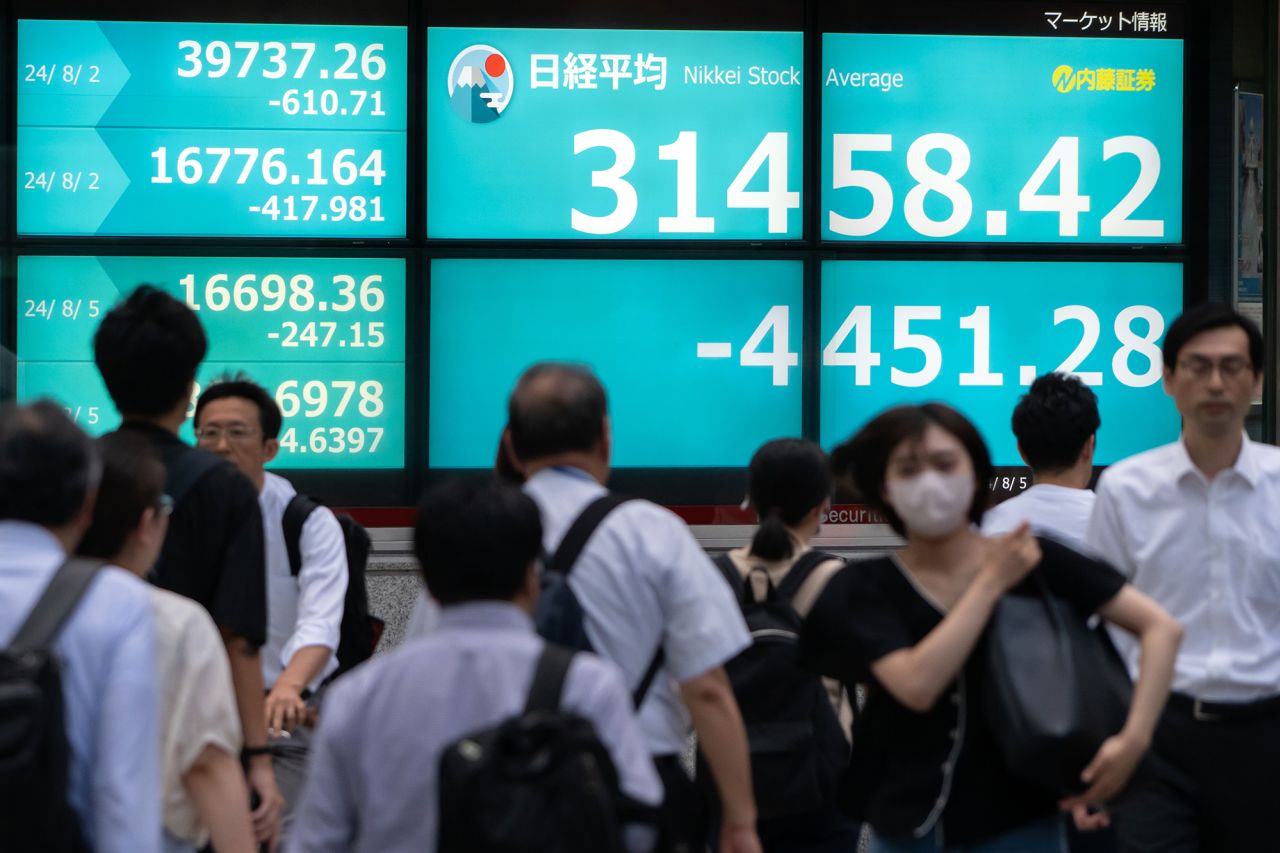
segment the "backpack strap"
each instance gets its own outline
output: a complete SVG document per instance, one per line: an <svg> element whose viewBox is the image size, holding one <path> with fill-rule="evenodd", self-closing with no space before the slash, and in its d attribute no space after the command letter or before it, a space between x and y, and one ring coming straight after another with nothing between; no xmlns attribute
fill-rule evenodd
<svg viewBox="0 0 1280 853"><path fill-rule="evenodd" d="M547 564L547 570L568 577L588 541L597 528L611 512L631 498L611 493L607 493L590 503L580 514L570 527Z"/></svg>
<svg viewBox="0 0 1280 853"><path fill-rule="evenodd" d="M524 711L526 714L538 711L554 711L559 709L566 677L574 655L573 651L551 643L546 643L538 659L529 691Z"/></svg>
<svg viewBox="0 0 1280 853"><path fill-rule="evenodd" d="M788 602L792 601L795 595L816 569L822 564L839 558L832 554L820 551L812 550L801 555L777 586L778 595Z"/></svg>
<svg viewBox="0 0 1280 853"><path fill-rule="evenodd" d="M744 579L727 551L718 555L713 559L713 563L720 572L733 591L736 600L740 602L745 600L746 588Z"/></svg>
<svg viewBox="0 0 1280 853"><path fill-rule="evenodd" d="M302 568L301 541L304 526L309 517L320 506L316 501L305 495L295 493L285 508L282 519L282 528L292 577L298 577Z"/></svg>
<svg viewBox="0 0 1280 853"><path fill-rule="evenodd" d="M11 647L29 649L42 649L51 646L63 625L74 611L103 563L99 560L77 557L73 557L65 562L57 571L12 640Z"/></svg>
<svg viewBox="0 0 1280 853"><path fill-rule="evenodd" d="M167 469L166 492L176 505L204 476L223 463L223 459L215 454L196 448L187 448Z"/></svg>
<svg viewBox="0 0 1280 853"><path fill-rule="evenodd" d="M665 649L660 639L659 644L642 679L633 694L633 706L637 712L640 708L659 671L665 662Z"/></svg>

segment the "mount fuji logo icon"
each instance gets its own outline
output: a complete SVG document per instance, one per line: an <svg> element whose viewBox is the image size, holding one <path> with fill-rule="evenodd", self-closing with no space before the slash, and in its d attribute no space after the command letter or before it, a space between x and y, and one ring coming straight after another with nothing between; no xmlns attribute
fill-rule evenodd
<svg viewBox="0 0 1280 853"><path fill-rule="evenodd" d="M514 77L512 68L506 57L497 49L487 45L473 45L460 52L454 59L449 71L448 90L452 107L459 116L470 123L481 124L495 121L509 105L514 88Z"/></svg>

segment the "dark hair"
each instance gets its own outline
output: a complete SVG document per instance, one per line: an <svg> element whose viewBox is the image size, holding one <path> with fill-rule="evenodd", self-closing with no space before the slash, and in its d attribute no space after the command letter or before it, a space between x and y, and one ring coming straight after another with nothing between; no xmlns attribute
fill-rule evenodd
<svg viewBox="0 0 1280 853"><path fill-rule="evenodd" d="M42 399L25 407L12 403L0 405L0 520L24 521L53 529L72 522L83 508L89 493L96 484L99 471L97 453L92 441L66 414L56 403Z"/></svg>
<svg viewBox="0 0 1280 853"><path fill-rule="evenodd" d="M590 451L603 438L607 404L604 387L589 369L575 365L545 362L530 367L519 379L508 401L508 422L514 454L520 460L527 461L573 451Z"/></svg>
<svg viewBox="0 0 1280 853"><path fill-rule="evenodd" d="M111 398L121 414L127 416L155 417L169 412L188 394L197 370L207 351L206 337L195 314L183 303L150 285L140 286L105 316L94 337L95 360Z"/></svg>
<svg viewBox="0 0 1280 853"><path fill-rule="evenodd" d="M97 442L102 462L102 477L91 524L77 550L81 555L111 560L121 552L128 537L138 526L146 509L157 506L165 486L166 471L151 443L141 435L126 431L119 431L102 436Z"/></svg>
<svg viewBox="0 0 1280 853"><path fill-rule="evenodd" d="M527 570L542 548L542 526L536 503L517 488L488 476L451 481L428 492L419 507L415 530L415 550L429 593L443 605L479 600L511 600L517 595L525 581Z"/></svg>
<svg viewBox="0 0 1280 853"><path fill-rule="evenodd" d="M1049 373L1036 378L1015 408L1011 420L1013 430L1023 457L1034 471L1055 471L1067 469L1076 464L1086 443L1097 431L1101 424L1096 395L1077 376L1060 373Z"/></svg>
<svg viewBox="0 0 1280 853"><path fill-rule="evenodd" d="M748 494L750 502L760 517L759 527L750 547L750 554L765 560L780 560L790 557L794 551L793 542L787 527L796 524L832 495L833 483L825 454L816 444L803 439L785 438L768 442L759 448L751 459L748 471Z"/></svg>
<svg viewBox="0 0 1280 853"><path fill-rule="evenodd" d="M901 535L906 535L903 523L883 496L888 462L893 450L904 441L920 439L930 425L936 425L952 435L964 446L970 458L976 479L974 496L969 511L969 519L975 524L979 524L989 499L990 480L994 472L988 449L979 432L969 420L950 406L940 403L928 403L921 405L903 405L886 410L867 424L849 440L835 449L831 457L833 471L839 476L851 476L861 500L885 516L891 527Z"/></svg>
<svg viewBox="0 0 1280 853"><path fill-rule="evenodd" d="M494 464L494 475L499 480L514 485L522 485L525 481L525 476L519 469L509 450L506 436L507 432L505 426L503 432L500 436Z"/></svg>
<svg viewBox="0 0 1280 853"><path fill-rule="evenodd" d="M1219 303L1210 303L1188 309L1169 326L1162 347L1164 365L1171 371L1175 370L1181 349L1195 336L1208 331L1235 326L1243 330L1247 336L1250 361L1254 374L1260 373L1265 362L1265 346L1262 334L1258 327L1252 320L1225 304Z"/></svg>
<svg viewBox="0 0 1280 853"><path fill-rule="evenodd" d="M220 378L206 388L197 400L194 417L194 425L199 426L202 412L209 403L222 399L237 398L247 400L256 406L264 439L275 439L279 437L283 419L280 407L268 391L260 385L250 380L246 375L238 373L232 376Z"/></svg>

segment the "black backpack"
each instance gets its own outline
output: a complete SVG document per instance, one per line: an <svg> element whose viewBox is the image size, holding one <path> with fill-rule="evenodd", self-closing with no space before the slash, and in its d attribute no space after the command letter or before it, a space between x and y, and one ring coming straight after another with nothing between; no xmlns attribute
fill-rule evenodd
<svg viewBox="0 0 1280 853"><path fill-rule="evenodd" d="M89 851L78 816L67 799L70 753L65 729L61 666L52 647L57 635L84 595L102 563L74 557L58 570L7 648L0 651L0 849L10 853L83 853Z"/></svg>
<svg viewBox="0 0 1280 853"><path fill-rule="evenodd" d="M437 853L623 853L622 823L628 808L619 787L616 769L590 721L560 709L562 689L574 652L548 643L541 652L523 712L497 725L466 736L444 749L439 766L439 827Z"/></svg>
<svg viewBox="0 0 1280 853"><path fill-rule="evenodd" d="M585 614L580 602L568 583L568 578L589 539L610 512L631 499L617 494L605 494L588 505L569 528L554 555L543 554L542 588L536 608L535 621L537 632L549 642L576 651L594 651L585 630ZM665 660L664 650L660 642L640 683L633 694L633 705L638 710Z"/></svg>
<svg viewBox="0 0 1280 853"><path fill-rule="evenodd" d="M386 626L383 620L370 615L366 583L366 570L371 547L371 540L366 529L346 513L334 513L343 533L348 567L348 579L340 628L340 638L336 653L338 667L329 680L335 678L367 660L372 656ZM302 569L301 540L304 524L321 503L298 493L290 501L283 514L282 527L292 576L296 578Z"/></svg>
<svg viewBox="0 0 1280 853"><path fill-rule="evenodd" d="M793 596L818 566L837 557L811 550L799 558L776 588L763 568L752 569L766 577L766 595L760 602L726 553L714 561L736 594L754 642L725 666L743 717L749 744L753 782L759 817L763 819L806 813L820 808L832 800L849 760L850 747L821 677L798 666L798 641L803 621L792 605Z"/></svg>

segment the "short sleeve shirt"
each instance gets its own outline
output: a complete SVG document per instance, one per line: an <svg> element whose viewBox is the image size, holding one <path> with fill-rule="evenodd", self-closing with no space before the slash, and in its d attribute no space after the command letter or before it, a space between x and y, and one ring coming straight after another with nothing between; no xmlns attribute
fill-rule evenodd
<svg viewBox="0 0 1280 853"><path fill-rule="evenodd" d="M1014 776L1006 768L980 702L986 677L982 638L957 677L930 711L918 714L899 703L871 674L871 665L894 651L915 647L945 618L897 560L890 557L854 562L832 579L809 614L802 636L801 655L806 665L843 682L867 684L868 701L855 723L852 763L841 792L846 808L888 838L906 838L931 832L940 822L946 845L975 844L1056 812L1055 794ZM1084 619L1113 598L1124 585L1124 578L1109 566L1049 539L1040 539L1043 555L1037 569L1053 593L1074 606ZM1030 577L1010 593L1017 595L1038 594Z"/></svg>
<svg viewBox="0 0 1280 853"><path fill-rule="evenodd" d="M250 481L230 463L220 463L207 472L179 499L171 517L167 536L153 575L155 584L204 605L216 624L258 647L266 640L266 579L263 531L257 493ZM171 475L174 464L186 454L204 452L188 446L167 430L146 423L128 422L121 428L133 430L150 440Z"/></svg>

